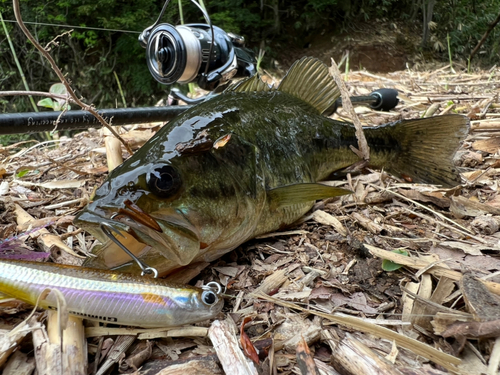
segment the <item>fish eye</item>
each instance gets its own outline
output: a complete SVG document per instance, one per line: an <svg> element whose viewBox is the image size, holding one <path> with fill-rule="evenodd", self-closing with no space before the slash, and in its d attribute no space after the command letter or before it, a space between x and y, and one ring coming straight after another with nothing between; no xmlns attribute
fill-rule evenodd
<svg viewBox="0 0 500 375"><path fill-rule="evenodd" d="M162 198L170 197L178 191L182 184L181 178L177 172L173 167L169 165L164 165L166 166L159 167L155 169L147 175L146 181L148 186L152 193L159 197L164 197Z"/></svg>
<svg viewBox="0 0 500 375"><path fill-rule="evenodd" d="M208 290L202 292L202 301L207 305L212 305L217 302L218 298L215 292Z"/></svg>

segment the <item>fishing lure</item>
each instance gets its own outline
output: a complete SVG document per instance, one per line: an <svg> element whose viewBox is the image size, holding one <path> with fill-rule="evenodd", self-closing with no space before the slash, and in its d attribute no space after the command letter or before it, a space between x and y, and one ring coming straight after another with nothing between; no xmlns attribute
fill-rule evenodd
<svg viewBox="0 0 500 375"><path fill-rule="evenodd" d="M69 313L87 319L116 324L151 328L177 326L201 321L212 318L220 312L223 306L222 289L218 283L211 282L201 288L185 285L174 285L162 280L103 270L57 264L1 259L0 264L0 293L35 305L38 298L45 289L58 289L65 298ZM39 301L39 306L45 309L56 309L57 304L55 293L51 292L43 300Z"/></svg>

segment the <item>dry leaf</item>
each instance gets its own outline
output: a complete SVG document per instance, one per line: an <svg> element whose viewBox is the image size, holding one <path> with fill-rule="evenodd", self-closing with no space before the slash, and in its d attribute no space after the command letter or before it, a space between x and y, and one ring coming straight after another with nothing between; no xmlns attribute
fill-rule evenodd
<svg viewBox="0 0 500 375"><path fill-rule="evenodd" d="M497 153L500 149L500 137L491 137L491 138L480 140L475 141L472 145L473 150L483 151L488 153L493 154Z"/></svg>
<svg viewBox="0 0 500 375"><path fill-rule="evenodd" d="M256 350L253 344L248 336L244 330L244 326L253 319L249 318L251 317L245 317L242 323L241 322L240 333L240 343L246 356L251 359L254 363L258 365L260 363L258 355Z"/></svg>

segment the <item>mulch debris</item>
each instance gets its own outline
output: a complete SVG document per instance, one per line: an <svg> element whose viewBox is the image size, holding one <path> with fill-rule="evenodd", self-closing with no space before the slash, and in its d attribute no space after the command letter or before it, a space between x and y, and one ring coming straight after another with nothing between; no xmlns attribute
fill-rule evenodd
<svg viewBox="0 0 500 375"><path fill-rule="evenodd" d="M185 330L154 330L101 327L89 323L86 330L90 374L101 374L110 369L115 373L168 374L175 373L222 374L221 364L242 374L328 374L389 373L436 374L449 372L466 374L497 373L500 360L500 204L499 186L500 164L500 68L469 73L461 66L444 66L438 69L422 72L410 70L381 75L360 71L348 73L347 82L351 95L367 95L379 87L396 88L400 93L400 103L392 112L378 112L366 107L357 107L356 111L362 123L369 126L405 119L460 113L471 118L471 132L457 154L456 164L463 169L461 186L451 189L430 185L408 183L379 170L367 170L329 183L355 191L352 195L318 202L310 212L287 231L269 234L244 244L201 271L195 280L216 281L226 287L227 300L217 323L203 322ZM90 130L72 137L41 143L24 143L0 148L0 256L80 265L97 241L71 224L73 216L88 203L93 190L106 179L107 165L103 138L98 130ZM18 364L31 364L23 374L32 373L34 352L31 335L11 337L15 326L28 317L32 308L14 299L0 303L0 361L5 374ZM155 132L154 124L120 128L124 137L137 149ZM235 364L226 365L228 350L221 352L211 342L229 342L236 336L246 355ZM39 311L29 327L39 329L44 312ZM350 121L349 115L340 108L335 118ZM9 349L4 346L7 335L11 338Z"/></svg>

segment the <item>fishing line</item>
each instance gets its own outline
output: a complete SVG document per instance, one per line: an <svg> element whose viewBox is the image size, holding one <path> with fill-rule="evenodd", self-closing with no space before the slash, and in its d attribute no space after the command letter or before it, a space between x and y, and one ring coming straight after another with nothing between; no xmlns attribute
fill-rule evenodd
<svg viewBox="0 0 500 375"><path fill-rule="evenodd" d="M48 23L36 22L22 21L26 24L38 25L47 26L64 27L76 29L92 30L101 31L120 32L124 33L141 34L141 32L139 31L126 30L114 29L110 29L94 27L74 26L75 25L54 24ZM4 20L4 22L16 23L17 25L17 20Z"/></svg>

